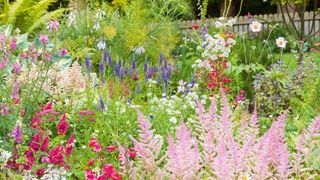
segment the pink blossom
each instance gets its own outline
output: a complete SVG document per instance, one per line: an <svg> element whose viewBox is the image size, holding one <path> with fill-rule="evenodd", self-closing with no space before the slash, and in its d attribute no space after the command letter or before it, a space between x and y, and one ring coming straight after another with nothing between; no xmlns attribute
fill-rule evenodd
<svg viewBox="0 0 320 180"><path fill-rule="evenodd" d="M59 135L65 135L66 132L69 126L66 121L66 113L64 113L58 125L57 126L58 131Z"/></svg>
<svg viewBox="0 0 320 180"><path fill-rule="evenodd" d="M42 133L39 133L35 134L35 135L29 145L29 147L33 149L34 151L38 151L40 147L40 143L42 139Z"/></svg>
<svg viewBox="0 0 320 180"><path fill-rule="evenodd" d="M40 151L46 151L49 144L49 136L46 136L46 137L43 142L40 149L42 150Z"/></svg>
<svg viewBox="0 0 320 180"><path fill-rule="evenodd" d="M21 67L19 63L17 62L16 62L12 64L12 66L16 74L20 74L21 70Z"/></svg>
<svg viewBox="0 0 320 180"><path fill-rule="evenodd" d="M9 45L9 48L13 50L16 49L17 45L16 39L12 38Z"/></svg>
<svg viewBox="0 0 320 180"><path fill-rule="evenodd" d="M2 58L4 59L0 62L0 70L1 70L5 67L6 67L9 61L8 58L4 57L6 58Z"/></svg>
<svg viewBox="0 0 320 180"><path fill-rule="evenodd" d="M91 165L95 162L96 158L91 159L88 163L88 166L93 166Z"/></svg>
<svg viewBox="0 0 320 180"><path fill-rule="evenodd" d="M49 24L49 29L52 30L57 31L58 30L60 25L58 21L54 20L51 20Z"/></svg>
<svg viewBox="0 0 320 180"><path fill-rule="evenodd" d="M89 169L87 169L85 173L86 180L96 180L96 176L94 172Z"/></svg>
<svg viewBox="0 0 320 180"><path fill-rule="evenodd" d="M39 168L36 172L37 176L40 177L45 173L45 169L43 168Z"/></svg>
<svg viewBox="0 0 320 180"><path fill-rule="evenodd" d="M39 40L44 44L48 44L49 42L49 40L47 36L45 35L40 35Z"/></svg>
<svg viewBox="0 0 320 180"><path fill-rule="evenodd" d="M60 166L64 166L65 162L64 159L63 146L60 145L55 148L52 148L45 160L45 162L47 162L51 164L60 164Z"/></svg>
<svg viewBox="0 0 320 180"><path fill-rule="evenodd" d="M91 138L89 142L89 147L93 148L93 151L98 152L102 151L101 150L101 146L99 142L97 142L99 141L94 138Z"/></svg>
<svg viewBox="0 0 320 180"><path fill-rule="evenodd" d="M73 133L68 140L68 142L66 142L70 145L74 143L75 135Z"/></svg>
<svg viewBox="0 0 320 180"><path fill-rule="evenodd" d="M68 53L67 49L63 48L59 51L59 56L64 56Z"/></svg>
<svg viewBox="0 0 320 180"><path fill-rule="evenodd" d="M11 134L12 134L13 137L15 137L16 143L20 144L22 141L22 130L19 125L18 123L17 123L13 130Z"/></svg>
<svg viewBox="0 0 320 180"><path fill-rule="evenodd" d="M7 104L2 103L1 108L1 114L2 116L6 116L8 114L9 110L9 108L5 105Z"/></svg>
<svg viewBox="0 0 320 180"><path fill-rule="evenodd" d="M106 149L108 152L112 152L116 151L116 146L107 146Z"/></svg>
<svg viewBox="0 0 320 180"><path fill-rule="evenodd" d="M66 156L70 156L73 151L73 146L72 145L66 146L65 152L66 150Z"/></svg>

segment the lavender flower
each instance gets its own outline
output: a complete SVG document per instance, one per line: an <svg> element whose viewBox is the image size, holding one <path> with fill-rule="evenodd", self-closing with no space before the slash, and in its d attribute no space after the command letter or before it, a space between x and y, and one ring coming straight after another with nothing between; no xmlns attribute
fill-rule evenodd
<svg viewBox="0 0 320 180"><path fill-rule="evenodd" d="M87 54L85 60L85 65L86 69L90 72L92 71L92 68L89 56Z"/></svg>
<svg viewBox="0 0 320 180"><path fill-rule="evenodd" d="M104 49L103 56L103 60L106 65L107 63L107 54L106 49Z"/></svg>
<svg viewBox="0 0 320 180"><path fill-rule="evenodd" d="M134 49L134 50L137 55L140 55L145 53L145 49L141 46L139 46Z"/></svg>

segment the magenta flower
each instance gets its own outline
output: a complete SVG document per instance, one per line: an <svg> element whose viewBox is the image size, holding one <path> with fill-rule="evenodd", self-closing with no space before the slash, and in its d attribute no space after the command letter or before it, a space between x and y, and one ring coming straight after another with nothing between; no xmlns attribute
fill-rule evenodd
<svg viewBox="0 0 320 180"><path fill-rule="evenodd" d="M65 135L65 134L67 130L69 125L67 124L66 119L66 113L64 113L58 125L57 126L58 131L59 135Z"/></svg>
<svg viewBox="0 0 320 180"><path fill-rule="evenodd" d="M102 151L101 150L101 146L97 139L93 138L91 138L89 142L89 145L92 149L93 147L93 151L98 152Z"/></svg>
<svg viewBox="0 0 320 180"><path fill-rule="evenodd" d="M86 170L85 174L86 180L96 180L96 176L94 172L88 169L89 170Z"/></svg>
<svg viewBox="0 0 320 180"><path fill-rule="evenodd" d="M39 40L44 44L48 44L49 42L49 40L47 36L45 35L40 35Z"/></svg>

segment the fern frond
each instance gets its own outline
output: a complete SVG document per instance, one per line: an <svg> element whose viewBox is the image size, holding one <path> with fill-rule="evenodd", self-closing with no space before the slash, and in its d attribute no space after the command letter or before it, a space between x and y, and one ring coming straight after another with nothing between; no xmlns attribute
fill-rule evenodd
<svg viewBox="0 0 320 180"><path fill-rule="evenodd" d="M29 29L26 31L29 33L33 31L34 30L47 22L48 20L56 18L63 15L63 11L64 12L68 9L63 8L61 9L59 9L52 12L48 12L48 13L41 17L31 25Z"/></svg>

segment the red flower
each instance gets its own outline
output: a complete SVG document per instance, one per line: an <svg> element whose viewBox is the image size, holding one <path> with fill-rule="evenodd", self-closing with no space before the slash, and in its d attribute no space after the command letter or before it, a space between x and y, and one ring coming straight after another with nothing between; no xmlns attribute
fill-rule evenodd
<svg viewBox="0 0 320 180"><path fill-rule="evenodd" d="M67 146L65 150L66 150L66 156L70 156L73 150L73 146L72 145L68 145L70 146Z"/></svg>
<svg viewBox="0 0 320 180"><path fill-rule="evenodd" d="M87 169L85 173L86 180L95 180L96 179L95 176L96 176L94 172L89 169Z"/></svg>
<svg viewBox="0 0 320 180"><path fill-rule="evenodd" d="M42 139L42 135L41 133L37 133L33 138L29 145L29 147L33 149L34 151L38 151L40 146L40 142Z"/></svg>
<svg viewBox="0 0 320 180"><path fill-rule="evenodd" d="M91 165L95 162L96 158L91 159L88 163L88 166L93 166Z"/></svg>
<svg viewBox="0 0 320 180"><path fill-rule="evenodd" d="M200 26L197 24L196 24L192 26L192 29L199 29Z"/></svg>
<svg viewBox="0 0 320 180"><path fill-rule="evenodd" d="M130 147L132 148L129 148L127 152L130 157L132 158L136 158L136 154L137 152L134 148Z"/></svg>
<svg viewBox="0 0 320 180"><path fill-rule="evenodd" d="M102 151L101 150L101 146L99 142L97 142L99 141L94 138L91 138L89 142L89 146L94 149L93 150L93 151L98 152Z"/></svg>
<svg viewBox="0 0 320 180"><path fill-rule="evenodd" d="M112 152L116 151L116 147L114 146L107 146L106 149L108 152Z"/></svg>
<svg viewBox="0 0 320 180"><path fill-rule="evenodd" d="M65 134L67 130L69 125L67 124L66 119L66 113L64 113L57 127L59 135L65 135Z"/></svg>
<svg viewBox="0 0 320 180"><path fill-rule="evenodd" d="M44 110L48 110L52 109L52 102L49 102L44 109Z"/></svg>
<svg viewBox="0 0 320 180"><path fill-rule="evenodd" d="M73 133L68 140L68 142L67 142L69 145L74 143L74 139L75 137Z"/></svg>
<svg viewBox="0 0 320 180"><path fill-rule="evenodd" d="M102 172L108 177L106 178L111 178L113 180L122 180L122 178L114 168L111 164L105 164L103 167L103 168Z"/></svg>
<svg viewBox="0 0 320 180"><path fill-rule="evenodd" d="M64 159L63 146L60 145L55 148L52 148L49 154L49 156L47 156L44 160L44 162L47 162L51 164L61 164L59 165L64 166L65 162Z"/></svg>
<svg viewBox="0 0 320 180"><path fill-rule="evenodd" d="M36 172L37 176L40 177L44 174L45 170L44 168L39 168Z"/></svg>
<svg viewBox="0 0 320 180"><path fill-rule="evenodd" d="M47 136L43 142L41 146L41 151L46 151L49 144L49 136Z"/></svg>

